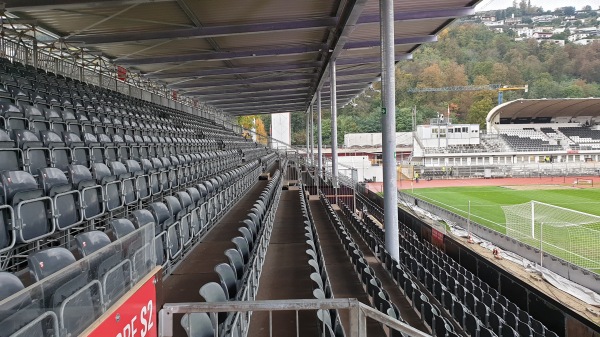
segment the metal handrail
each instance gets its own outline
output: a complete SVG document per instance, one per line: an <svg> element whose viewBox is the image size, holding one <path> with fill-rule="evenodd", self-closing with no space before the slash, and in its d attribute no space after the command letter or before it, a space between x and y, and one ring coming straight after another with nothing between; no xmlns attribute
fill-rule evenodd
<svg viewBox="0 0 600 337"><path fill-rule="evenodd" d="M350 316L349 337L362 337L367 336L367 318L373 319L393 329L411 336L420 337L431 337L431 335L423 332L358 301L354 298L334 299L297 299L275 300L249 301L211 302L175 303L165 303L159 314L159 337L173 337L173 319L175 314L233 312L249 312L266 311L270 312L277 311L324 310L334 309L341 310L349 310Z"/></svg>

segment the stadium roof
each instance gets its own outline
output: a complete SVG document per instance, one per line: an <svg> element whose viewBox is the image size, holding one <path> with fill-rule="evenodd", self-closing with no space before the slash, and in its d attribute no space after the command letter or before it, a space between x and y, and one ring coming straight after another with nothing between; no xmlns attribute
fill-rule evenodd
<svg viewBox="0 0 600 337"><path fill-rule="evenodd" d="M600 116L600 99L596 98L563 98L561 99L520 99L504 103L493 108L487 115L486 121L489 125L499 121L501 117L514 119L519 118L556 117Z"/></svg>
<svg viewBox="0 0 600 337"><path fill-rule="evenodd" d="M38 26L55 34L58 38L71 43L80 43L109 57L117 65L141 72L150 78L163 81L180 94L196 97L201 101L234 115L291 111L305 111L314 99L317 90L322 90L324 100L329 98L329 60L337 59L338 104L343 105L379 79L380 70L379 0L311 0L301 1L279 0L205 0L201 1L185 0L4 0L6 11L19 18L36 20ZM424 0L420 1L394 1L396 60L408 59L413 51L422 44L437 41L436 34L456 18L474 13L473 6L480 0Z"/></svg>

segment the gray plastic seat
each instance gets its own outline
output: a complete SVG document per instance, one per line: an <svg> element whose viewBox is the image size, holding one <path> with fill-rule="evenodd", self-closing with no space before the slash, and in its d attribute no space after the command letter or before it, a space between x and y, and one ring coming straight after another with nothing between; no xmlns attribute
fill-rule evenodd
<svg viewBox="0 0 600 337"><path fill-rule="evenodd" d="M144 171L140 165L140 163L134 160L125 160L125 166L127 170L135 179L135 188L138 200L144 200L148 198L152 195L152 189L150 180L149 175L145 174L144 175Z"/></svg>
<svg viewBox="0 0 600 337"><path fill-rule="evenodd" d="M113 234L117 240L122 238L129 234L134 232L136 229L132 222L130 220L126 219L114 219L109 222L109 224L113 231Z"/></svg>
<svg viewBox="0 0 600 337"><path fill-rule="evenodd" d="M0 173L1 184L0 188L2 203L10 205L14 209L15 222L22 224L16 228L16 241L20 243L28 243L51 235L55 230L56 225L53 219L54 211L53 203L51 198L44 196L43 190L38 188L38 184L31 174L23 171L5 171Z"/></svg>
<svg viewBox="0 0 600 337"><path fill-rule="evenodd" d="M228 259L230 264L236 273L236 276L237 280L241 280L243 276L244 272L244 265L243 258L240 254L238 250L230 248L231 249L228 249L224 252Z"/></svg>
<svg viewBox="0 0 600 337"><path fill-rule="evenodd" d="M76 235L75 238L78 250L83 257L90 255L103 248L111 244L111 240L104 232L98 231L91 231Z"/></svg>
<svg viewBox="0 0 600 337"><path fill-rule="evenodd" d="M150 210L146 209L139 209L141 210L136 210L131 213L130 218L131 221L135 228L140 228L148 224L150 224L154 226L156 226L156 220L153 214ZM155 232L155 235L159 234Z"/></svg>
<svg viewBox="0 0 600 337"><path fill-rule="evenodd" d="M0 312L0 330L3 335L11 335L18 331L22 335L29 336L43 336L44 325L58 327L58 321L53 320L52 324L46 319L35 321L43 312L40 299L33 301L27 292L21 296L16 297L5 304ZM8 298L24 289L24 285L19 278L11 273L5 272L0 272L0 302ZM31 322L36 322L24 331L19 331Z"/></svg>
<svg viewBox="0 0 600 337"><path fill-rule="evenodd" d="M66 145L59 135L53 131L49 130L43 130L39 132L41 140L44 146L50 150L52 166L57 168L63 171L67 171L69 166L73 160L71 153L71 149L68 147Z"/></svg>
<svg viewBox="0 0 600 337"><path fill-rule="evenodd" d="M116 161L113 161L109 163L111 174L121 180L122 188L122 192L123 204L128 205L135 204L138 200L136 190L136 178L131 175L128 171L124 164Z"/></svg>
<svg viewBox="0 0 600 337"><path fill-rule="evenodd" d="M23 163L21 157L20 150L14 146L16 145L8 133L4 130L0 129L0 171L8 170L10 171L14 171L23 169Z"/></svg>
<svg viewBox="0 0 600 337"><path fill-rule="evenodd" d="M231 240L235 245L237 249L240 253L244 260L244 264L248 264L250 257L250 252L248 243L244 237L239 236L232 239Z"/></svg>
<svg viewBox="0 0 600 337"><path fill-rule="evenodd" d="M78 190L73 190L72 187L63 171L57 168L42 168L40 172L39 180L47 196L51 198L58 215L55 219L56 227L61 230L65 230L81 223L84 221L83 209L79 208L81 196Z"/></svg>
<svg viewBox="0 0 600 337"><path fill-rule="evenodd" d="M169 250L169 259L174 259L178 258L181 253L183 248L182 246L183 237L182 233L184 230L181 225L182 223L181 218L183 211L179 202L176 197L170 196L166 196L164 200L170 215L171 221L172 222L167 228L167 239ZM185 230L188 234L184 239L189 239L189 225ZM186 219L186 224L190 223Z"/></svg>
<svg viewBox="0 0 600 337"><path fill-rule="evenodd" d="M92 174L98 184L103 186L105 197L105 205L108 212L114 211L122 208L124 204L124 200L121 193L122 187L122 182L114 175L113 175L108 166L103 163L92 163Z"/></svg>
<svg viewBox="0 0 600 337"><path fill-rule="evenodd" d="M49 167L51 161L50 150L47 148L43 147L43 143L39 140L38 136L29 130L17 129L13 129L13 138L17 147L21 149L23 154L25 165L24 169L36 177L39 173L39 169Z"/></svg>
<svg viewBox="0 0 600 337"><path fill-rule="evenodd" d="M85 166L79 165L70 165L68 172L68 177L70 182L74 188L80 191L81 203L85 219L90 220L102 216L105 212L105 205L102 201L104 198L104 189L99 185L96 182L93 178L91 173Z"/></svg>
<svg viewBox="0 0 600 337"><path fill-rule="evenodd" d="M212 321L207 313L191 313L189 314L185 314L181 319L181 325L184 329L188 337L215 337L215 331L212 325Z"/></svg>
<svg viewBox="0 0 600 337"><path fill-rule="evenodd" d="M222 286L215 282L210 282L205 284L199 289L199 293L203 298L205 302L227 302L228 298L226 293ZM226 312L219 312L218 315L218 322L223 323L227 319L228 313Z"/></svg>
<svg viewBox="0 0 600 337"><path fill-rule="evenodd" d="M215 271L218 275L223 289L227 296L227 298L232 300L236 298L237 294L237 281L234 269L227 263L222 263L215 266Z"/></svg>
<svg viewBox="0 0 600 337"><path fill-rule="evenodd" d="M54 247L31 254L28 257L28 262L30 274L34 282L39 281L68 266L76 261L72 253L66 249L61 247Z"/></svg>

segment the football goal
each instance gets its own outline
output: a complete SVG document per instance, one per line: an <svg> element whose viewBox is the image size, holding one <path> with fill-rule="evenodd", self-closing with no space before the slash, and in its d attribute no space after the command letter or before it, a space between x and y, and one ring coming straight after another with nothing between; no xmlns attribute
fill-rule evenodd
<svg viewBox="0 0 600 337"><path fill-rule="evenodd" d="M507 206L502 206L506 220L506 235L537 248L545 252L563 259L584 268L600 273L600 217L598 216L569 209L535 201L527 203Z"/></svg>

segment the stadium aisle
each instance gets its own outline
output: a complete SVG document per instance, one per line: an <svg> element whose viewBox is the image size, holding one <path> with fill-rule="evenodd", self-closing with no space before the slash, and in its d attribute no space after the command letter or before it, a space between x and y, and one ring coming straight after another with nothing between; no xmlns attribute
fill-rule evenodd
<svg viewBox="0 0 600 337"><path fill-rule="evenodd" d="M346 219L342 211L338 209L336 212L338 216L344 223L348 232L352 237L363 253L365 260L368 264L374 270L377 277L382 283L383 288L388 292L390 299L398 308L403 319L410 325L424 332L429 333L423 322L415 312L410 304L401 291L399 287L372 252L360 235Z"/></svg>
<svg viewBox="0 0 600 337"><path fill-rule="evenodd" d="M360 302L370 305L369 299L367 294L363 288L362 284L337 235L335 230L329 220L320 200L317 199L309 201L316 229L318 233L325 261L325 265L330 279L333 294L335 298L357 298ZM386 336L382 326L378 323L368 318L367 325L367 332L368 336ZM346 332L349 325L349 311L340 311L341 322Z"/></svg>
<svg viewBox="0 0 600 337"><path fill-rule="evenodd" d="M282 191L280 202L276 214L268 250L260 279L259 288L256 300L295 299L313 299L312 288L312 282L310 278L311 270L309 266L304 233L304 228L298 187L290 187L290 190ZM295 336L296 330L296 324L295 311L289 312L273 312L272 336ZM254 312L250 322L248 337L269 336L269 312ZM317 336L317 317L315 311L299 311L299 336Z"/></svg>

